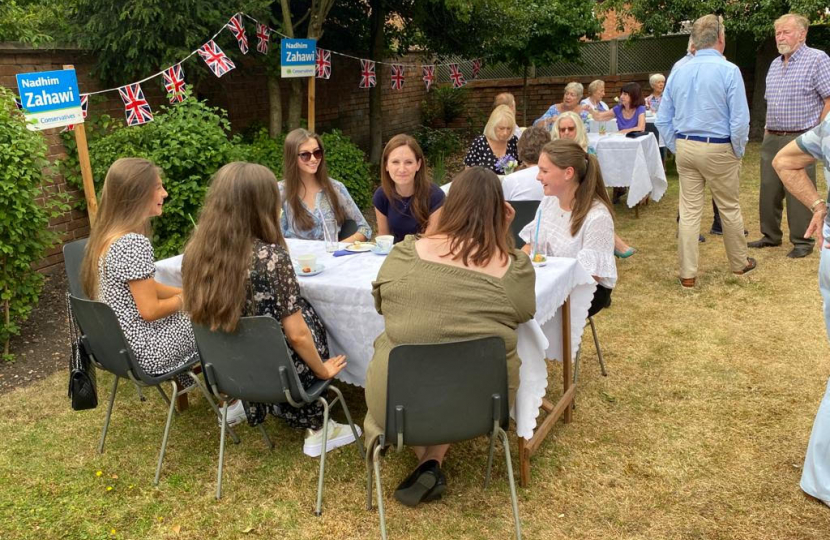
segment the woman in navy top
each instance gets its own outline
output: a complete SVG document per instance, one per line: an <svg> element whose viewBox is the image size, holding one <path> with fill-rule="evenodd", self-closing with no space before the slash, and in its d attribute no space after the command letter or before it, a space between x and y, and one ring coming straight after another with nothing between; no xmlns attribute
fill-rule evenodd
<svg viewBox="0 0 830 540"><path fill-rule="evenodd" d="M378 227L378 235L393 235L395 243L402 241L406 235L424 233L430 220L436 218L445 199L445 193L436 185L426 178L423 152L416 140L405 134L395 135L387 144L382 155L381 180L381 187L376 190L373 199Z"/></svg>
<svg viewBox="0 0 830 540"><path fill-rule="evenodd" d="M620 133L625 133L635 131L645 131L646 123L645 116L646 110L644 101L639 84L632 82L626 84L622 87L618 104L609 111L602 112L595 110L591 111L591 115L595 121L606 121L615 118Z"/></svg>

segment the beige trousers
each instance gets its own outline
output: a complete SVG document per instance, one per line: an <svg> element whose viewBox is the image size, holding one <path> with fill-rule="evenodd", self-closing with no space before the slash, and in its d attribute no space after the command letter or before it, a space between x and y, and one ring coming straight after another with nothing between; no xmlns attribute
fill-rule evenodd
<svg viewBox="0 0 830 540"><path fill-rule="evenodd" d="M676 161L680 185L679 220L679 261L681 278L695 278L698 271L700 224L705 201L704 186L708 184L714 200L720 212L723 229L723 240L730 268L734 273L743 270L747 264L747 248L741 211L739 203L739 177L741 162L735 155L731 144L698 142L678 139L676 143L677 150Z"/></svg>

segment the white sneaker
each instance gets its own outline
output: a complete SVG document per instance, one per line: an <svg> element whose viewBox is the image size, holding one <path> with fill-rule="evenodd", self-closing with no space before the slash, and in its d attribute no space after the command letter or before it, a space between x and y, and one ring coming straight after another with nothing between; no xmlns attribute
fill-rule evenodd
<svg viewBox="0 0 830 540"><path fill-rule="evenodd" d="M247 419L242 401L237 399L234 403L228 406L227 415L227 424L232 427L246 421ZM221 428L221 407L220 409L220 416L217 421L218 424Z"/></svg>
<svg viewBox="0 0 830 540"><path fill-rule="evenodd" d="M330 419L328 427L326 450L327 452L339 447L350 444L355 441L355 437L350 427L347 425L340 424ZM307 428L303 449L304 453L311 457L318 457L322 454L323 428L313 431ZM360 427L355 427L358 437L362 434Z"/></svg>

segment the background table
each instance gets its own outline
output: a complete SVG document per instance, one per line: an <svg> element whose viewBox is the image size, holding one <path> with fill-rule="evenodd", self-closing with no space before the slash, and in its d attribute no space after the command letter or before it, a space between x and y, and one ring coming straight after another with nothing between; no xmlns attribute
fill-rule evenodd
<svg viewBox="0 0 830 540"><path fill-rule="evenodd" d="M563 396L555 406L544 400L548 381L545 359L562 359L566 353L573 361L580 342L584 325L596 285L594 280L575 259L549 258L547 266L537 269L536 290L537 310L533 320L520 326L518 330L518 354L521 359L520 378L513 415L521 448L530 447L523 457L522 482L526 485L529 474L529 458L559 416L563 415L568 423L575 389L571 384L570 362L564 363ZM289 239L287 243L292 258L312 252L326 269L316 276L298 277L303 297L312 305L326 327L331 355L346 354L349 364L336 378L363 387L368 366L372 357L374 341L384 328L383 317L376 312L371 287L385 258L370 252L339 257L326 253L323 242ZM181 286L181 255L156 262L156 280L167 285ZM542 428L535 434L540 407L549 413Z"/></svg>
<svg viewBox="0 0 830 540"><path fill-rule="evenodd" d="M630 209L635 206L643 199L650 196L652 200L659 201L666 192L667 182L657 142L653 134L649 133L645 136L630 138L615 133L602 136L595 133L588 133L589 147L595 149L606 187L628 187L627 205Z"/></svg>

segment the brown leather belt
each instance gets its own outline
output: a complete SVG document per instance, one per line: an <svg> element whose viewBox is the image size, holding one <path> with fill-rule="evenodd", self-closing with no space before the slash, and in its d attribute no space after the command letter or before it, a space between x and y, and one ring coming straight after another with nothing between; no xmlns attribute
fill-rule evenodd
<svg viewBox="0 0 830 540"><path fill-rule="evenodd" d="M766 133L776 135L785 136L794 135L798 135L803 134L803 133L808 130L792 131L786 131L770 130L766 130Z"/></svg>

